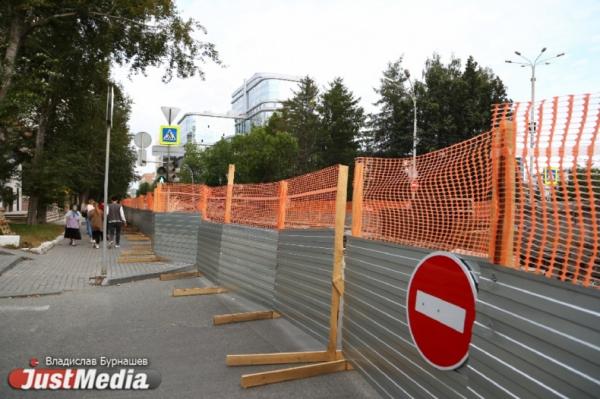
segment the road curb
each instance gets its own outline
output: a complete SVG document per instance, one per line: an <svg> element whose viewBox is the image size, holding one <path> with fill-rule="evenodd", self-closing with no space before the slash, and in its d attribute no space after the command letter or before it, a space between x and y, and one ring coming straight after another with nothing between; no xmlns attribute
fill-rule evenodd
<svg viewBox="0 0 600 399"><path fill-rule="evenodd" d="M148 279L157 278L162 274L167 273L181 272L188 271L196 270L196 265L191 264L175 268L167 269L157 272L121 277L110 279L105 279L101 286L108 286L131 282Z"/></svg>
<svg viewBox="0 0 600 399"><path fill-rule="evenodd" d="M23 298L36 296L40 296L59 295L63 293L65 291L62 290L58 291L50 291L34 292L26 293L4 294L0 294L0 299L11 298Z"/></svg>
<svg viewBox="0 0 600 399"><path fill-rule="evenodd" d="M19 263L25 260L29 260L30 258L18 255L12 255L16 258L6 265L0 268L0 276L17 266Z"/></svg>

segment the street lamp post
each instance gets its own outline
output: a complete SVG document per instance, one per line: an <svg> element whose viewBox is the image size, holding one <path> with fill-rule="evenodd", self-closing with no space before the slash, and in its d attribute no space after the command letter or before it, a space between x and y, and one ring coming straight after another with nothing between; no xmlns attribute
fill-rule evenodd
<svg viewBox="0 0 600 399"><path fill-rule="evenodd" d="M187 164L186 163L182 163L182 166L188 167L186 168L190 171L192 184L194 184L194 176L192 168Z"/></svg>
<svg viewBox="0 0 600 399"><path fill-rule="evenodd" d="M413 138L412 159L413 157L412 174L411 179L412 181L416 180L417 176L416 160L417 152L417 104L415 88L410 78L410 72L407 70L405 70L404 73L408 81L411 88L411 92L410 95L413 102Z"/></svg>
<svg viewBox="0 0 600 399"><path fill-rule="evenodd" d="M535 84L536 80L535 73L537 65L548 65L550 64L549 60L557 58L565 55L564 52L556 54L556 55L541 59L547 48L545 46L533 61L522 55L519 51L515 51L516 55L522 58L525 62L509 60L504 61L507 63L520 65L522 67L531 67L531 99L530 120L530 124L529 128L530 132L529 154L529 162L530 178L533 179L533 156L535 133L536 126L535 119Z"/></svg>

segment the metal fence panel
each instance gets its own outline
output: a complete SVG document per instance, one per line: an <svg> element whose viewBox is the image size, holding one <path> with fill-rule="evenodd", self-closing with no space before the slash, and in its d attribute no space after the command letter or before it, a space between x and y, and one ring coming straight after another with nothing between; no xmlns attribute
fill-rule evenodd
<svg viewBox="0 0 600 399"><path fill-rule="evenodd" d="M221 245L223 226L222 224L205 221L202 221L198 227L197 256L197 260L198 270L204 273L207 278L215 284L219 284L219 264L221 252Z"/></svg>
<svg viewBox="0 0 600 399"><path fill-rule="evenodd" d="M428 251L380 242L349 237L346 250L345 289L343 344L345 354L384 396L392 398L407 397L441 397L445 398L464 397L467 392L465 371L442 372L432 367L422 359L413 343L407 326L405 305L407 285L413 270Z"/></svg>
<svg viewBox="0 0 600 399"><path fill-rule="evenodd" d="M331 276L333 260L333 253L334 233L332 229L295 229L280 231L277 255L278 264L275 282L275 309L281 313L294 324L323 343L327 343L328 339L331 298Z"/></svg>
<svg viewBox="0 0 600 399"><path fill-rule="evenodd" d="M416 265L429 251L350 237L347 245L343 345L346 355L383 395L391 398L408 397L593 397L600 387L600 346L600 294L595 290L586 289L517 271L491 265L481 260L476 261L480 269L476 319L468 363L458 370L443 372L433 368L422 359L415 348L407 326L405 305L407 284Z"/></svg>
<svg viewBox="0 0 600 399"><path fill-rule="evenodd" d="M275 278L275 271L277 263L277 231L265 229L248 227L234 224L224 225L221 243L221 254L219 262L219 281L221 285L246 298L269 308L273 308L273 297Z"/></svg>
<svg viewBox="0 0 600 399"><path fill-rule="evenodd" d="M153 239L154 233L154 212L147 210L136 209L134 208L124 207L124 211L127 222L132 225L138 228L140 232Z"/></svg>
<svg viewBox="0 0 600 399"><path fill-rule="evenodd" d="M187 213L155 213L155 227L153 243L154 249L157 255L165 257L171 260L189 263L196 264L197 248L198 241L197 236L200 223L200 218L199 214Z"/></svg>
<svg viewBox="0 0 600 399"><path fill-rule="evenodd" d="M521 396L545 398L558 397L597 397L600 385L600 294L597 290L587 289L500 267L484 264L481 268L477 306L477 316L471 348L469 370L469 384L471 389L477 393L492 389L505 395L505 389Z"/></svg>

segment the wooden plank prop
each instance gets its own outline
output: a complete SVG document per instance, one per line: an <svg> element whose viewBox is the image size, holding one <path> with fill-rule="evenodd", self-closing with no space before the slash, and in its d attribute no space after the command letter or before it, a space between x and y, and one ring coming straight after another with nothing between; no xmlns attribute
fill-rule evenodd
<svg viewBox="0 0 600 399"><path fill-rule="evenodd" d="M344 291L343 269L343 246L348 174L348 167L340 164L339 171L336 198L334 253L332 279L330 323L328 344L325 351L320 351L254 354L230 355L226 356L226 365L231 366L264 365L269 364L304 363L318 362L313 364L244 375L241 376L241 385L245 388L309 377L352 369L351 365L345 360L341 351L337 351L339 311L341 299Z"/></svg>

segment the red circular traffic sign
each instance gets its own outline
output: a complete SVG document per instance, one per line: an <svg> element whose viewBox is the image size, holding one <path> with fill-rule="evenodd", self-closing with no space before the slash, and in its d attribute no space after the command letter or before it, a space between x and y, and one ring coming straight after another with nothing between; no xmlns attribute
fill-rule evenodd
<svg viewBox="0 0 600 399"><path fill-rule="evenodd" d="M467 358L472 334L472 329L475 319L475 304L477 296L476 281L469 266L457 256L446 252L434 252L424 258L416 267L409 282L406 307L409 329L413 340L419 352L428 363L441 370L452 370L461 366Z"/></svg>

